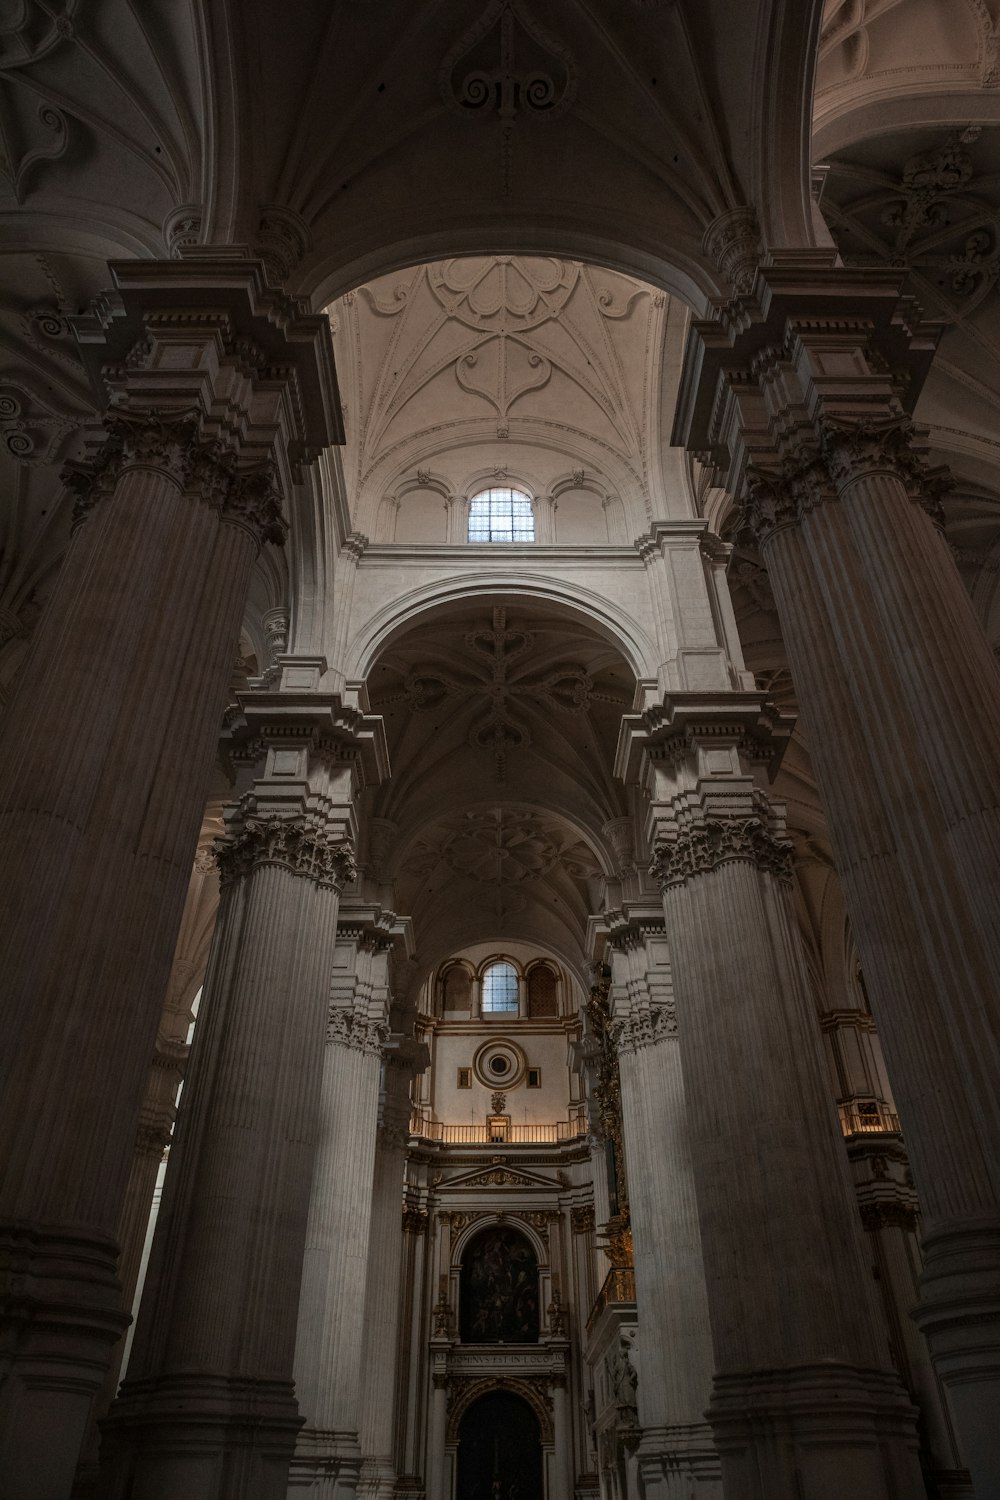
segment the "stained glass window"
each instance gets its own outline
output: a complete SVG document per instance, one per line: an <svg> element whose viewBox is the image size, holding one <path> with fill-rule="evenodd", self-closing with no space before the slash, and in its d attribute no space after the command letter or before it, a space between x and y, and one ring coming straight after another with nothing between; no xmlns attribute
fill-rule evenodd
<svg viewBox="0 0 1000 1500"><path fill-rule="evenodd" d="M527 494L511 488L493 488L475 495L470 502L468 526L468 542L473 543L502 543L533 542L535 538L534 527L534 515L531 500Z"/></svg>

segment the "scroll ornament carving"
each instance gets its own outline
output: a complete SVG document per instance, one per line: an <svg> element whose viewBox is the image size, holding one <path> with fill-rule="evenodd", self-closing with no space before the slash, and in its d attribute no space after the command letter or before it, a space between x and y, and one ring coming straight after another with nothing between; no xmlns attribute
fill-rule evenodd
<svg viewBox="0 0 1000 1500"><path fill-rule="evenodd" d="M269 541L281 545L287 532L273 463L240 470L233 455L218 442L201 440L199 412L195 409L174 413L112 406L104 415L105 441L91 460L66 464L60 477L74 496L73 525L78 526L101 499L111 493L121 474L135 468L151 469L167 475L186 493L217 510L223 520L246 529L259 547Z"/></svg>
<svg viewBox="0 0 1000 1500"><path fill-rule="evenodd" d="M340 890L355 878L356 870L353 848L349 840L330 837L324 829L312 827L301 821L272 817L246 819L239 831L216 841L216 857L223 885L248 876L261 864L280 865L295 875L313 880L319 885Z"/></svg>
<svg viewBox="0 0 1000 1500"><path fill-rule="evenodd" d="M622 1024L618 1049L623 1052L633 1052L677 1035L676 1011L674 1004L654 1006L649 1011L635 1014Z"/></svg>
<svg viewBox="0 0 1000 1500"><path fill-rule="evenodd" d="M722 214L710 224L703 238L703 249L738 296L747 294L751 291L762 251L759 228L752 208L741 206Z"/></svg>
<svg viewBox="0 0 1000 1500"><path fill-rule="evenodd" d="M727 863L740 862L751 863L760 870L786 883L792 883L792 840L771 834L760 817L740 819L706 819L703 823L684 830L674 842L659 841L654 848L649 874L664 888L685 883L693 877L709 873Z"/></svg>
<svg viewBox="0 0 1000 1500"><path fill-rule="evenodd" d="M328 1013L326 1040L328 1044L336 1044L381 1058L390 1034L388 1026L382 1022L373 1021L346 1008L331 1006Z"/></svg>

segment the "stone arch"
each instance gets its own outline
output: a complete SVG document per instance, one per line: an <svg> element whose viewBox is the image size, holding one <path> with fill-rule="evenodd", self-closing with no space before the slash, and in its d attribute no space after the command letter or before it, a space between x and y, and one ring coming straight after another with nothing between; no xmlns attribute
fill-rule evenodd
<svg viewBox="0 0 1000 1500"><path fill-rule="evenodd" d="M542 575L516 579L509 572L477 573L454 576L423 585L386 605L367 621L362 632L350 643L346 656L346 676L353 681L365 679L381 653L394 641L420 623L437 608L461 602L484 603L497 597L536 604L547 603L560 613L588 626L619 651L636 678L656 678L657 656L655 646L638 623L591 591Z"/></svg>
<svg viewBox="0 0 1000 1500"><path fill-rule="evenodd" d="M538 1419L543 1444L551 1444L554 1440L554 1431L552 1415L548 1402L537 1380L504 1375L464 1381L459 1379L456 1383L457 1388L449 1414L446 1440L449 1445L457 1443L461 1420L467 1410L482 1396L497 1390L507 1391L523 1399Z"/></svg>

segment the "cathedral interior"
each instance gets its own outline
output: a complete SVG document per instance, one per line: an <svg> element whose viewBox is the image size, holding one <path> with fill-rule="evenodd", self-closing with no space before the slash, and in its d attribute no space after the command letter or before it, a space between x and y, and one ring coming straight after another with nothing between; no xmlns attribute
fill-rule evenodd
<svg viewBox="0 0 1000 1500"><path fill-rule="evenodd" d="M0 1500L998 1500L1000 1483L1000 0L23 0L0 3Z"/></svg>

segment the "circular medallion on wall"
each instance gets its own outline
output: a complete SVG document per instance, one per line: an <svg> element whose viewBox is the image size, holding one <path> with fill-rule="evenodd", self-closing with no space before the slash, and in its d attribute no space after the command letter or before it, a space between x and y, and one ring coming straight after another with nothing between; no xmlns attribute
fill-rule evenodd
<svg viewBox="0 0 1000 1500"><path fill-rule="evenodd" d="M492 1039L480 1046L473 1058L473 1067L478 1081L491 1089L511 1089L522 1081L526 1067L526 1058L521 1048L505 1038Z"/></svg>

